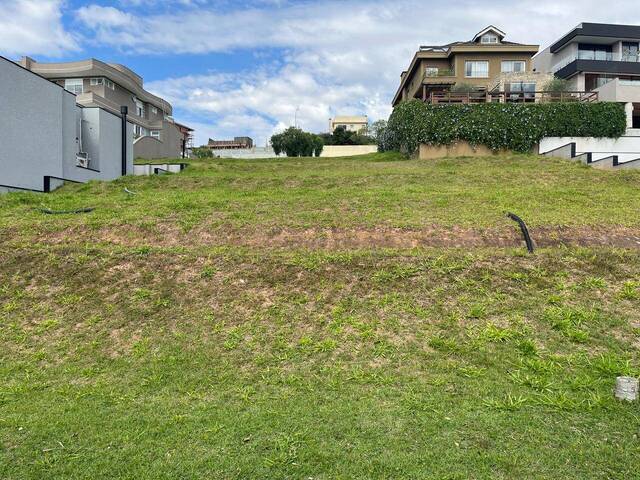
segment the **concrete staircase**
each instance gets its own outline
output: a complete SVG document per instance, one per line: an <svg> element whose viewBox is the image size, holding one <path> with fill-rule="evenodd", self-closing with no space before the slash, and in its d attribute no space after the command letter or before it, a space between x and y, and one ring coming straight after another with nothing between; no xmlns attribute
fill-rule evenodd
<svg viewBox="0 0 640 480"><path fill-rule="evenodd" d="M581 162L594 168L603 169L640 169L640 134L636 131L629 130L626 135L618 139L569 137L551 137L541 140L539 151L541 155L552 157L559 157Z"/></svg>

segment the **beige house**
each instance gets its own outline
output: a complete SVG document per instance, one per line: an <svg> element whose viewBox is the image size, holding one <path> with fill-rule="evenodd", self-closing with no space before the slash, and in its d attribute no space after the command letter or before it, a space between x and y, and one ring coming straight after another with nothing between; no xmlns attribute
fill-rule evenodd
<svg viewBox="0 0 640 480"><path fill-rule="evenodd" d="M24 56L18 63L23 67L61 86L75 95L77 103L86 107L99 107L119 115L121 106L128 106L128 119L134 126L134 157L147 159L158 158L176 158L185 156L191 146L191 129L175 122L172 117L172 107L167 101L150 93L143 88L143 78L123 65L106 63L95 59L91 59L74 62L54 63L41 63Z"/></svg>
<svg viewBox="0 0 640 480"><path fill-rule="evenodd" d="M334 132L337 127L342 126L348 131L356 132L366 134L368 127L368 116L337 116L330 120L329 132Z"/></svg>
<svg viewBox="0 0 640 480"><path fill-rule="evenodd" d="M521 44L504 40L507 34L493 26L489 26L476 34L470 41L460 41L438 46L421 46L414 56L408 69L401 74L401 82L393 100L393 107L404 100L421 99L428 102L451 101L469 98L485 101L497 101L514 98L519 95L523 100L526 96L524 89L541 90L544 79L532 76L524 80L517 75L532 74L532 57L539 49L538 45ZM450 95L451 89L460 84L464 84L473 88L475 95L466 95L454 96ZM501 93L502 99L497 95L493 98L487 96L490 92ZM511 74L516 76L513 81L506 80ZM496 85L504 89L500 92L495 91Z"/></svg>

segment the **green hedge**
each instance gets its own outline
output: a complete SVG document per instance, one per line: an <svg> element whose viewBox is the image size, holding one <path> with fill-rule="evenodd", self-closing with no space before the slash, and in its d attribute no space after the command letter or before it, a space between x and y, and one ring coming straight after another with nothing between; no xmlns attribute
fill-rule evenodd
<svg viewBox="0 0 640 480"><path fill-rule="evenodd" d="M473 145L484 145L495 150L505 149L520 152L529 152L543 137L620 137L626 131L626 116L623 104L603 102L589 103L532 103L528 104L504 103L492 103L468 105L429 105L416 99L399 104L393 111L380 146L382 151L397 150L412 155L421 143L436 145L447 145L459 140L467 141Z"/></svg>

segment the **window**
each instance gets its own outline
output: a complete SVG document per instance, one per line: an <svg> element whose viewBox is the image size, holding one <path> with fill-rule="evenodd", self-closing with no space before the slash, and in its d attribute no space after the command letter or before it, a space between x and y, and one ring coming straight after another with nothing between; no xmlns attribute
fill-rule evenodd
<svg viewBox="0 0 640 480"><path fill-rule="evenodd" d="M65 82L64 88L70 92L78 95L83 93L83 79L79 78L75 78L73 79L66 79Z"/></svg>
<svg viewBox="0 0 640 480"><path fill-rule="evenodd" d="M502 73L521 73L525 72L526 68L526 61L502 61L501 68Z"/></svg>
<svg viewBox="0 0 640 480"><path fill-rule="evenodd" d="M155 106L151 106L150 109L152 114L157 115L158 111L156 107Z"/></svg>
<svg viewBox="0 0 640 480"><path fill-rule="evenodd" d="M115 83L108 79L104 79L105 85L109 88L113 90L115 90Z"/></svg>
<svg viewBox="0 0 640 480"><path fill-rule="evenodd" d="M639 54L639 44L634 42L622 42L622 61L631 62L636 62L640 61Z"/></svg>
<svg viewBox="0 0 640 480"><path fill-rule="evenodd" d="M484 44L497 44L499 41L498 37L494 34L486 34L481 37L481 43Z"/></svg>
<svg viewBox="0 0 640 480"><path fill-rule="evenodd" d="M580 44L579 45L578 59L589 60L604 60L609 61L613 60L612 47L604 45Z"/></svg>
<svg viewBox="0 0 640 480"><path fill-rule="evenodd" d="M154 138L159 139L160 137L160 131L158 130L151 130L150 132L150 136Z"/></svg>
<svg viewBox="0 0 640 480"><path fill-rule="evenodd" d="M470 78L489 78L489 65L488 61L465 61L465 77Z"/></svg>
<svg viewBox="0 0 640 480"><path fill-rule="evenodd" d="M91 78L90 81L90 85L92 86L103 85L104 83L104 79L102 78Z"/></svg>
<svg viewBox="0 0 640 480"><path fill-rule="evenodd" d="M437 77L439 72L439 71L438 67L426 67L425 75L428 77Z"/></svg>
<svg viewBox="0 0 640 480"><path fill-rule="evenodd" d="M136 106L136 115L142 118L146 117L145 116L145 112L144 103L136 98L134 96L134 102Z"/></svg>

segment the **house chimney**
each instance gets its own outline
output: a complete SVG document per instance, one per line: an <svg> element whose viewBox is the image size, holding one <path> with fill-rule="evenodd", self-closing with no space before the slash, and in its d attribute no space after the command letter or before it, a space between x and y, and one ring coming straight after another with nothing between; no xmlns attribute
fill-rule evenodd
<svg viewBox="0 0 640 480"><path fill-rule="evenodd" d="M24 55L18 63L23 67L29 70L31 70L34 63L38 63L35 60L30 57Z"/></svg>

